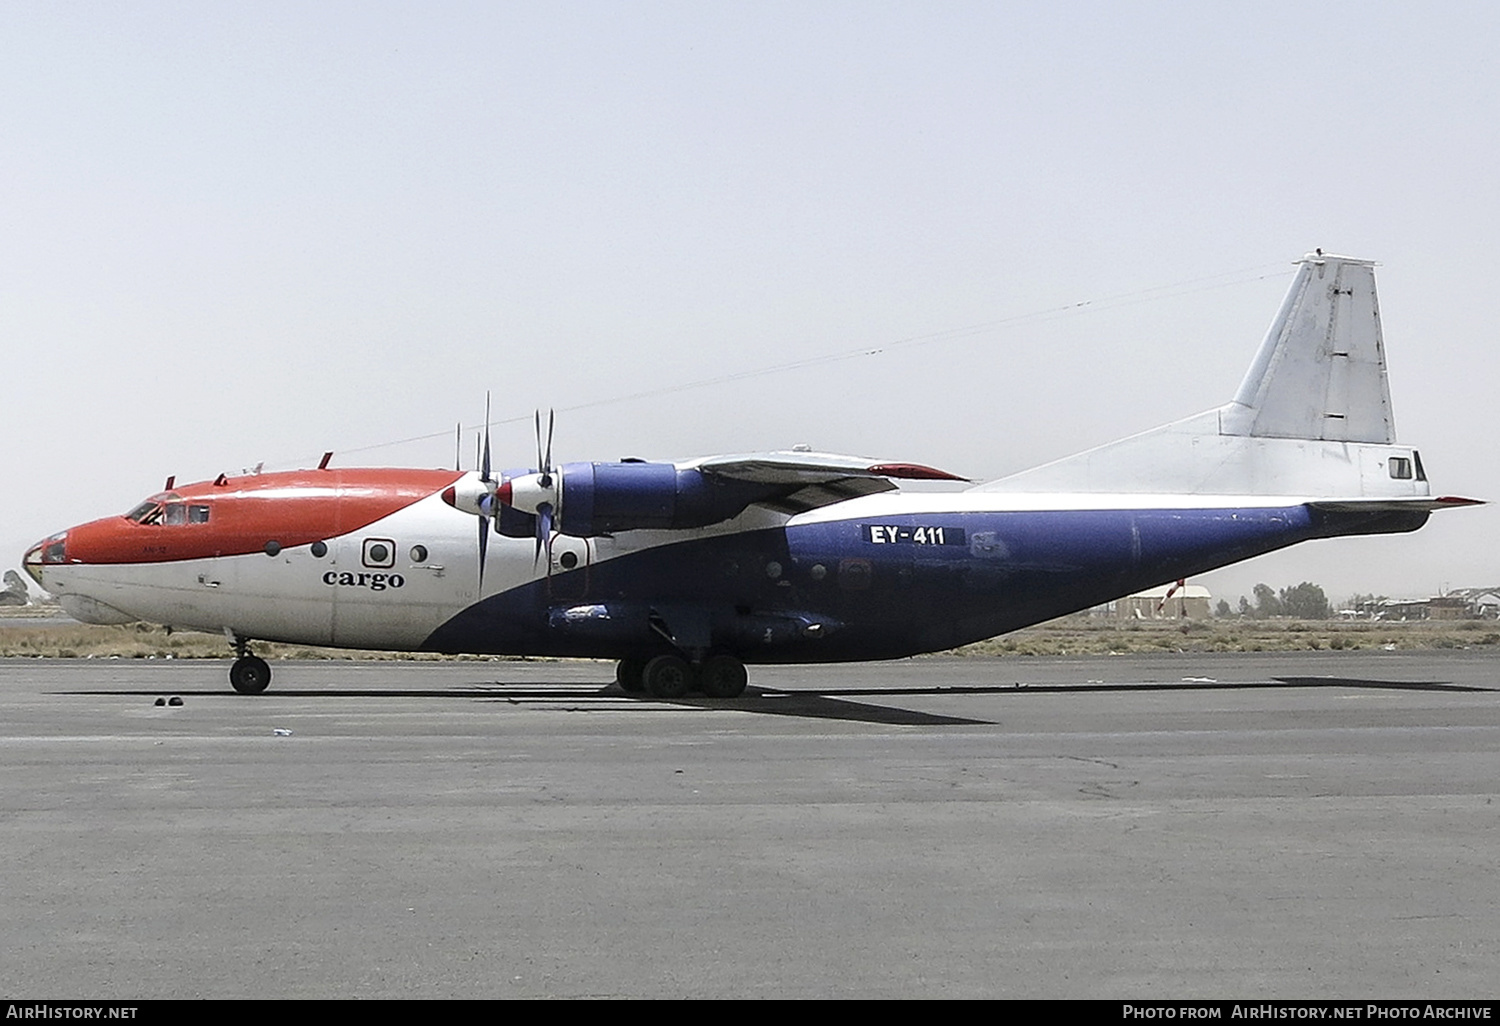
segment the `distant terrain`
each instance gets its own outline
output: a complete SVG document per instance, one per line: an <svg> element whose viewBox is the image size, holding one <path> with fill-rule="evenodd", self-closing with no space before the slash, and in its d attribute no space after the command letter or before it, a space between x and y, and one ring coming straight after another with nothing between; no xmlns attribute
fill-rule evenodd
<svg viewBox="0 0 1500 1026"><path fill-rule="evenodd" d="M1119 621L1077 614L955 650L957 655L977 657L1016 657L1058 655L1096 655L1161 652L1266 652L1307 650L1440 649L1492 647L1500 654L1500 622L1489 620L1441 620L1390 622L1277 619L1230 617L1196 621ZM171 632L154 625L95 626L73 622L56 606L0 607L0 657L79 658L229 658L230 648L223 636L186 631ZM433 660L457 658L425 653L388 653L257 642L254 651L268 658Z"/></svg>

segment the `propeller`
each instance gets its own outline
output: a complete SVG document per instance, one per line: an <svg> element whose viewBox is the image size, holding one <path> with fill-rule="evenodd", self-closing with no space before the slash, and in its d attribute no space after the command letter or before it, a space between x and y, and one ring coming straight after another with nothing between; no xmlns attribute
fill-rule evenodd
<svg viewBox="0 0 1500 1026"><path fill-rule="evenodd" d="M490 414L490 392L486 392L486 410L480 473L480 482L484 485L485 491L479 502L478 533L478 556L479 592L482 597L483 577L486 563L488 542L494 506L494 498L498 485L491 477Z"/></svg>
<svg viewBox="0 0 1500 1026"><path fill-rule="evenodd" d="M463 475L441 493L443 501L457 509L476 516L478 521L478 576L481 593L487 560L488 541L493 519L497 515L496 504L497 494L508 503L509 483L501 481L492 469L490 428L491 422L491 395L487 392L486 397L484 430L476 435L476 462L478 466L477 476ZM459 424L456 435L456 449L461 450L463 427ZM456 451L455 469L461 473L461 459Z"/></svg>
<svg viewBox="0 0 1500 1026"><path fill-rule="evenodd" d="M552 442L556 411L549 411L546 435L544 442L540 413L538 409L535 419L538 471L508 479L500 483L494 494L500 503L534 516L536 520L536 544L533 566L534 570L545 550L548 558L548 576L552 575L551 553L554 536L554 529L561 500L561 475L552 462Z"/></svg>
<svg viewBox="0 0 1500 1026"><path fill-rule="evenodd" d="M553 519L556 507L556 498L552 462L552 444L555 421L555 410L549 409L545 450L542 443L540 409L535 412L535 422L539 473L538 484L543 492L550 493L554 498L542 500L536 507L536 542L533 565L534 570L544 548L547 556L547 576L551 577L552 565Z"/></svg>

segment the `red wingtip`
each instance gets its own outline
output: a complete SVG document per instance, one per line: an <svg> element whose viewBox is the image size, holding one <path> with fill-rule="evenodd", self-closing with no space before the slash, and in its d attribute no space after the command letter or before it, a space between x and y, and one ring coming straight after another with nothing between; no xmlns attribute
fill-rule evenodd
<svg viewBox="0 0 1500 1026"><path fill-rule="evenodd" d="M1486 500L1481 500L1463 497L1453 496L1440 496L1435 501L1444 505L1459 506L1477 505L1486 504Z"/></svg>
<svg viewBox="0 0 1500 1026"><path fill-rule="evenodd" d="M869 468L871 472L894 478L920 480L968 481L969 479L927 466L907 463L887 463L875 465Z"/></svg>

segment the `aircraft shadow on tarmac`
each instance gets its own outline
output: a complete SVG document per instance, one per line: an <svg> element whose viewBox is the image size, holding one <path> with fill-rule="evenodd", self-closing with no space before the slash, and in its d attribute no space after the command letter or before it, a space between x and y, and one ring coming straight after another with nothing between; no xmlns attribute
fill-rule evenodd
<svg viewBox="0 0 1500 1026"><path fill-rule="evenodd" d="M682 709L733 710L772 715L833 719L894 725L993 725L991 721L855 702L832 696L829 692L748 688L744 696L736 699L712 699L690 696L675 700L629 695L613 683L604 687L568 684L509 686L497 681L465 687L441 689L340 689L336 690L278 689L265 698L378 699L415 698L452 699L519 705L540 703L571 711L622 709L618 703L630 703L633 709L671 711ZM169 692L164 689L96 689L53 692L58 695L82 697L163 697ZM954 690L947 688L914 688L895 690L870 689L854 691L860 694L938 695ZM170 693L198 698L231 697L216 689L205 691L176 690ZM972 689L976 694L1014 689ZM599 700L614 701L604 706Z"/></svg>
<svg viewBox="0 0 1500 1026"><path fill-rule="evenodd" d="M768 715L912 726L993 725L993 721L933 713L854 700L905 697L1007 696L1125 692L1243 690L1277 688L1341 688L1460 692L1492 692L1500 690L1440 681L1399 681L1319 676L1298 676L1239 682L1204 681L1064 684L954 685L787 690L751 687L738 699L712 699L690 696L672 700L630 695L613 683L603 687L575 682L508 684L502 681L477 682L463 687L432 689L277 689L266 698L379 699L404 698L458 699L513 704L543 703L573 710L622 708L615 702L627 702L640 709L680 710L684 709L733 710ZM162 689L96 689L55 692L67 696L135 696L156 698L165 693ZM217 690L184 693L200 697L231 697ZM575 707L562 704L571 700L581 703ZM601 707L600 699L612 703Z"/></svg>

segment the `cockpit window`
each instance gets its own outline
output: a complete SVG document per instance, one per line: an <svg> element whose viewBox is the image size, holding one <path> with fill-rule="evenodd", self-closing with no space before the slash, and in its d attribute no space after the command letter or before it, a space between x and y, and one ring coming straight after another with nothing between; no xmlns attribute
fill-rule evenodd
<svg viewBox="0 0 1500 1026"><path fill-rule="evenodd" d="M154 500L146 500L126 514L126 518L137 523L146 524L152 524L158 522L161 514L161 506Z"/></svg>
<svg viewBox="0 0 1500 1026"><path fill-rule="evenodd" d="M163 525L172 526L207 523L210 517L210 506L185 503L174 493L165 493L142 502L125 515L128 520L145 525Z"/></svg>

